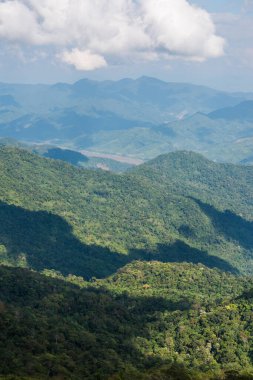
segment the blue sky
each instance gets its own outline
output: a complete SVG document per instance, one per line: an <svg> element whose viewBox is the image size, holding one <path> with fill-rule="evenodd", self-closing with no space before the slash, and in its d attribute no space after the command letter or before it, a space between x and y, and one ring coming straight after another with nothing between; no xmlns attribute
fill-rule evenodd
<svg viewBox="0 0 253 380"><path fill-rule="evenodd" d="M243 6L245 6L245 2L242 0L214 0L210 1L206 0L195 0L191 2L203 8L204 8L210 12L221 12L225 13L230 12L236 13L240 12Z"/></svg>
<svg viewBox="0 0 253 380"><path fill-rule="evenodd" d="M34 0L0 0L0 82L38 83L73 82L84 77L94 79L119 79L123 77L153 76L168 81L197 83L231 91L253 91L253 0L196 0L189 2L185 0Z"/></svg>

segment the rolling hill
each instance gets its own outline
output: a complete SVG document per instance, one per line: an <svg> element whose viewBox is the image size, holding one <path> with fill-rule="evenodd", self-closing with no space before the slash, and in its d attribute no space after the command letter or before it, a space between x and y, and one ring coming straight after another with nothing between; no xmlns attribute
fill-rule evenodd
<svg viewBox="0 0 253 380"><path fill-rule="evenodd" d="M57 160L46 159L16 148L2 147L0 151L1 184L0 189L0 221L1 263L10 265L26 267L41 271L48 269L59 271L65 275L73 274L87 278L107 276L126 264L134 260L159 260L163 262L194 262L236 273L252 273L253 242L252 238L253 208L252 192L253 168L233 165L216 164L194 153L180 152L163 156L120 175L104 172L79 169Z"/></svg>

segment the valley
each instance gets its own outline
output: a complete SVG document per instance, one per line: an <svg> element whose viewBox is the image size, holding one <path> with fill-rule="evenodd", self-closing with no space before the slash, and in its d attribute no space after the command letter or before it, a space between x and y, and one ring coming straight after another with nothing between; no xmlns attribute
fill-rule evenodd
<svg viewBox="0 0 253 380"><path fill-rule="evenodd" d="M143 163L144 163L144 161L139 159L128 157L127 156L113 155L100 153L88 151L87 150L83 150L80 152L88 157L97 158L102 158L109 159L123 163L129 164L132 165L139 165Z"/></svg>

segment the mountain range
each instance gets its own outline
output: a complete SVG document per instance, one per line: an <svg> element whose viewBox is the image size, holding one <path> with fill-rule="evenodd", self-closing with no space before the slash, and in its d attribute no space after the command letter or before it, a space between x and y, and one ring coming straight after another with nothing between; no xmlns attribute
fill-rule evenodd
<svg viewBox="0 0 253 380"><path fill-rule="evenodd" d="M30 85L0 84L0 137L15 138L24 142L49 144L69 149L81 151L86 150L103 154L121 155L145 160L153 158L162 153L178 150L193 150L202 154L213 160L240 163L252 163L252 139L253 133L252 124L253 94L228 93L190 84L168 83L152 78L142 77L136 80L124 79L116 82L110 81L97 82L83 79L74 84Z"/></svg>
<svg viewBox="0 0 253 380"><path fill-rule="evenodd" d="M192 380L229 380L234 379L249 380L253 378L252 348L253 244L253 166L215 163L196 153L184 151L162 155L146 163L131 169L122 174L79 168L57 159L45 158L18 147L1 146L0 151L0 167L1 173L0 198L0 380L85 379L118 380Z"/></svg>
<svg viewBox="0 0 253 380"><path fill-rule="evenodd" d="M253 242L252 238L253 200L252 194L253 170L251 166L237 166L229 164L216 164L195 153L179 152L159 157L122 174L81 169L57 160L46 159L17 148L0 147L1 179L0 199L1 203L0 215L2 228L0 235L2 264L17 265L41 271L48 269L59 271L64 275L73 274L87 278L107 276L130 261L137 260L160 260L164 262L183 261L200 263L235 273L253 274Z"/></svg>
<svg viewBox="0 0 253 380"><path fill-rule="evenodd" d="M253 380L253 165L253 94L231 94L199 86L164 82L151 78L143 77L136 80L129 79L99 82L83 80L73 84L33 85L0 84L0 380Z"/></svg>

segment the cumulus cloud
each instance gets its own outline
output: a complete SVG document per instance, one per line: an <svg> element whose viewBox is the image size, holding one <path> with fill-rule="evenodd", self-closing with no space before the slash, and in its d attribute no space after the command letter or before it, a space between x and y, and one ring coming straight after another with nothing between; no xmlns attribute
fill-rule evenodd
<svg viewBox="0 0 253 380"><path fill-rule="evenodd" d="M103 56L101 56L97 54L93 54L89 51L82 51L76 48L69 51L64 51L59 57L62 61L66 63L74 66L77 70L84 71L88 71L93 70L107 66L107 64Z"/></svg>
<svg viewBox="0 0 253 380"><path fill-rule="evenodd" d="M224 39L217 36L214 23L207 11L192 5L185 0L32 0L0 0L0 39L15 43L26 44L37 46L52 46L62 51L56 55L64 62L73 65L78 70L90 70L103 67L111 60L124 60L127 56L142 60L149 59L169 59L173 57L199 61L222 56L224 48Z"/></svg>

